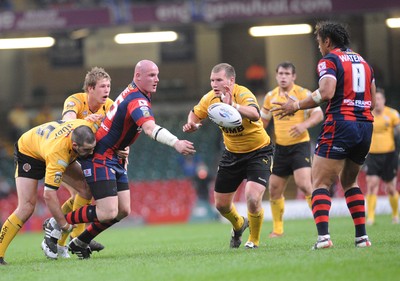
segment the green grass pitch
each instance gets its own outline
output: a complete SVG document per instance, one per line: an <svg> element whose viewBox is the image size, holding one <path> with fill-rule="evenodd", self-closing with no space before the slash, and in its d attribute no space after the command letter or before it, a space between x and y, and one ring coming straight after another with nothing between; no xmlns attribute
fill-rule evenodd
<svg viewBox="0 0 400 281"><path fill-rule="evenodd" d="M238 249L229 249L230 225L219 222L113 228L101 234L97 240L105 245L106 249L99 253L95 252L90 260L79 260L73 255L71 259L49 260L45 258L40 248L40 243L43 238L42 233L27 233L18 235L10 246L5 259L10 265L0 267L0 281L33 281L94 280L98 281L143 280L205 281L216 280L268 280L272 281L285 280L321 280L325 281L356 280L400 280L400 225L392 225L389 215L376 217L377 224L367 228L373 247L358 250L354 246L354 228L350 216L341 218L331 218L330 231L335 248L315 251L310 248L316 240L316 229L312 219L285 221L285 237L272 239L267 238L272 225L270 221L264 222L260 248L253 250L247 250L242 247ZM245 231L244 240L248 238L248 230Z"/></svg>

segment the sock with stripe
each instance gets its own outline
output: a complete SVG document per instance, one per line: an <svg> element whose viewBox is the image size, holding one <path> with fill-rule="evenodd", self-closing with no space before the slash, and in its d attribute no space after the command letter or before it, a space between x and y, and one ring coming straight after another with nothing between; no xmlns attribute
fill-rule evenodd
<svg viewBox="0 0 400 281"><path fill-rule="evenodd" d="M75 197L74 201L73 210L76 210L91 203L91 199L86 199L77 194ZM81 224L77 224L74 226L76 226L70 234L73 238L78 236L85 230L86 226L86 224L82 223Z"/></svg>
<svg viewBox="0 0 400 281"><path fill-rule="evenodd" d="M365 198L359 187L353 187L345 192L345 197L348 208L353 219L354 224L355 228L355 237L360 237L366 235L365 218Z"/></svg>
<svg viewBox="0 0 400 281"><path fill-rule="evenodd" d="M249 230L250 234L249 235L248 242L253 242L255 246L259 246L261 231L263 222L264 214L264 209L261 209L260 213L254 214L248 212Z"/></svg>
<svg viewBox="0 0 400 281"><path fill-rule="evenodd" d="M0 257L4 257L6 251L9 245L14 238L17 234L24 224L24 222L20 219L13 213L7 219L4 223L1 229L0 234L1 232L0 241Z"/></svg>
<svg viewBox="0 0 400 281"><path fill-rule="evenodd" d="M234 204L232 204L232 208L231 208L230 212L229 212L225 214L220 214L224 217L229 221L230 221L232 225L235 230L239 230L243 225L244 221L243 217L238 213Z"/></svg>
<svg viewBox="0 0 400 281"><path fill-rule="evenodd" d="M61 207L63 214L66 214L72 211L73 211L74 197L70 197L69 199L65 201Z"/></svg>
<svg viewBox="0 0 400 281"><path fill-rule="evenodd" d="M86 205L82 207L65 215L66 221L70 224L75 224L93 222L98 222L96 211L96 206L94 205Z"/></svg>
<svg viewBox="0 0 400 281"><path fill-rule="evenodd" d="M84 232L78 236L78 239L83 242L87 244L89 244L91 240L93 240L96 236L113 225L119 222L119 220L115 219L112 220L108 222L99 223L101 222L94 222L90 224Z"/></svg>
<svg viewBox="0 0 400 281"><path fill-rule="evenodd" d="M329 233L329 213L331 206L331 201L330 194L328 190L323 188L319 188L314 190L312 194L312 212L319 236L328 235Z"/></svg>

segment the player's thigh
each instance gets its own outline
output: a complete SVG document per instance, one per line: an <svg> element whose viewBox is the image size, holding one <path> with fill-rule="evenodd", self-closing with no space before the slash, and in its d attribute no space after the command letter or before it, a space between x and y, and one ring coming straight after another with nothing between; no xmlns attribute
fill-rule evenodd
<svg viewBox="0 0 400 281"><path fill-rule="evenodd" d="M17 208L15 212L18 217L24 222L30 217L33 212L36 205L37 199L37 190L38 180L29 178L21 177L16 177L16 189L18 197L18 204Z"/></svg>
<svg viewBox="0 0 400 281"><path fill-rule="evenodd" d="M118 215L118 196L110 196L102 198L96 200L96 212L97 216L100 221L107 221L116 218Z"/></svg>
<svg viewBox="0 0 400 281"><path fill-rule="evenodd" d="M357 179L359 172L361 168L361 165L356 163L349 159L346 159L344 165L344 166L340 175L340 181L344 191L346 191L351 188L354 187L358 186Z"/></svg>
<svg viewBox="0 0 400 281"><path fill-rule="evenodd" d="M265 192L265 186L262 184L252 181L247 181L245 188L245 193L247 205L248 210L252 213L256 213L260 211L261 209L261 204L264 192Z"/></svg>
<svg viewBox="0 0 400 281"><path fill-rule="evenodd" d="M378 192L380 184L380 177L376 175L366 175L366 179L367 193L371 194L375 194L375 196Z"/></svg>
<svg viewBox="0 0 400 281"><path fill-rule="evenodd" d="M311 171L311 167L305 167L297 169L294 172L294 179L296 186L302 190L303 192L306 191L307 191L307 193L311 194L312 190Z"/></svg>
<svg viewBox="0 0 400 281"><path fill-rule="evenodd" d="M68 166L63 176L63 180L64 186L65 187L69 190L71 195L78 193L83 197L86 199L90 199L92 196L88 185L83 174L80 164L75 161Z"/></svg>
<svg viewBox="0 0 400 281"><path fill-rule="evenodd" d="M130 190L128 189L129 190L118 191L118 218L121 219L124 217L125 217L130 214L131 209Z"/></svg>
<svg viewBox="0 0 400 281"><path fill-rule="evenodd" d="M342 169L344 165L344 160L339 160L326 158L315 155L312 165L312 182L313 190L320 188L324 188L329 189L332 184L336 182L337 177L339 176Z"/></svg>

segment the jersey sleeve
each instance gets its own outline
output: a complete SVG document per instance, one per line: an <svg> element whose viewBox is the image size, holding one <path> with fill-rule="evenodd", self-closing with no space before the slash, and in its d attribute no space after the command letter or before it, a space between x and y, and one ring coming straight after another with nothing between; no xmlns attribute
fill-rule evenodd
<svg viewBox="0 0 400 281"><path fill-rule="evenodd" d="M400 125L400 119L399 112L397 110L393 109L391 109L392 117L393 128L394 127L395 127L399 125Z"/></svg>
<svg viewBox="0 0 400 281"><path fill-rule="evenodd" d="M150 103L145 99L144 98L142 99L136 99L129 103L128 108L129 113L132 118L137 125L140 126L147 121L151 120L155 120Z"/></svg>
<svg viewBox="0 0 400 281"><path fill-rule="evenodd" d="M194 106L193 111L193 112L198 118L203 119L207 118L208 116L208 108L210 104L207 94L200 99L200 100L198 104Z"/></svg>
<svg viewBox="0 0 400 281"><path fill-rule="evenodd" d="M336 65L333 58L330 56L328 55L326 56L320 60L317 66L317 72L319 76L319 80L323 79L321 78L329 77L334 78L336 81Z"/></svg>
<svg viewBox="0 0 400 281"><path fill-rule="evenodd" d="M74 112L78 115L82 106L83 105L81 100L78 99L75 95L71 95L65 100L62 113L62 116L69 112Z"/></svg>
<svg viewBox="0 0 400 281"><path fill-rule="evenodd" d="M64 154L58 152L50 153L47 155L45 160L46 164L46 169L44 183L45 187L48 188L56 190L60 187L62 180L63 175L65 171L69 164L68 162L68 158L67 151L65 151L65 155L62 155Z"/></svg>

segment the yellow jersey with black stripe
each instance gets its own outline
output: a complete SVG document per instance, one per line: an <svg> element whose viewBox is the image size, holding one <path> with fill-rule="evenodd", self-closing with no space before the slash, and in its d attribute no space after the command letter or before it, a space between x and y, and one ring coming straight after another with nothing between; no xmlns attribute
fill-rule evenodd
<svg viewBox="0 0 400 281"><path fill-rule="evenodd" d="M234 128L226 128L220 127L221 131L222 131L224 143L227 150L234 153L247 153L261 148L270 144L270 138L264 129L261 119L255 121L251 121L247 118L243 118L242 125ZM235 84L232 93L232 101L240 105L249 106L255 106L259 112L259 106L256 98L250 90L245 87ZM197 105L193 109L194 114L199 118L204 120L208 115L207 110L210 105L221 101L221 99L215 95L214 91L212 90L203 96Z"/></svg>
<svg viewBox="0 0 400 281"><path fill-rule="evenodd" d="M392 108L385 106L381 114L377 114L373 111L374 118L372 139L371 140L370 153L384 153L393 152L395 149L394 128L400 124L399 112Z"/></svg>
<svg viewBox="0 0 400 281"><path fill-rule="evenodd" d="M111 106L112 106L113 102L110 98L107 98L107 100L105 104L101 106L97 112L91 112L89 108L88 101L88 94L86 93L77 93L70 96L65 100L62 115L63 116L67 113L72 111L76 113L77 117L77 119L83 119L92 114L101 114L104 118ZM101 121L97 121L98 125L100 125Z"/></svg>
<svg viewBox="0 0 400 281"><path fill-rule="evenodd" d="M96 129L93 122L80 119L74 119L76 120L64 121L54 121L43 124L33 128L23 134L18 141L18 148L20 153L41 161L45 162L46 167L45 178L45 186L51 188L58 189L61 183L63 174L70 163L76 160L78 155L72 148L71 132L79 126L84 125L89 126L94 133Z"/></svg>
<svg viewBox="0 0 400 281"><path fill-rule="evenodd" d="M298 110L294 115L290 116L286 116L281 119L273 117L274 124L275 142L280 145L287 146L303 142L309 141L310 137L307 129L303 134L296 137L291 136L289 132L290 128L295 125L303 122L310 117L311 108L306 110ZM286 96L280 95L279 87L277 87L266 94L263 104L263 108L269 111L275 107L274 102L286 102L287 100ZM312 93L307 89L295 84L288 94L295 101L304 99Z"/></svg>

